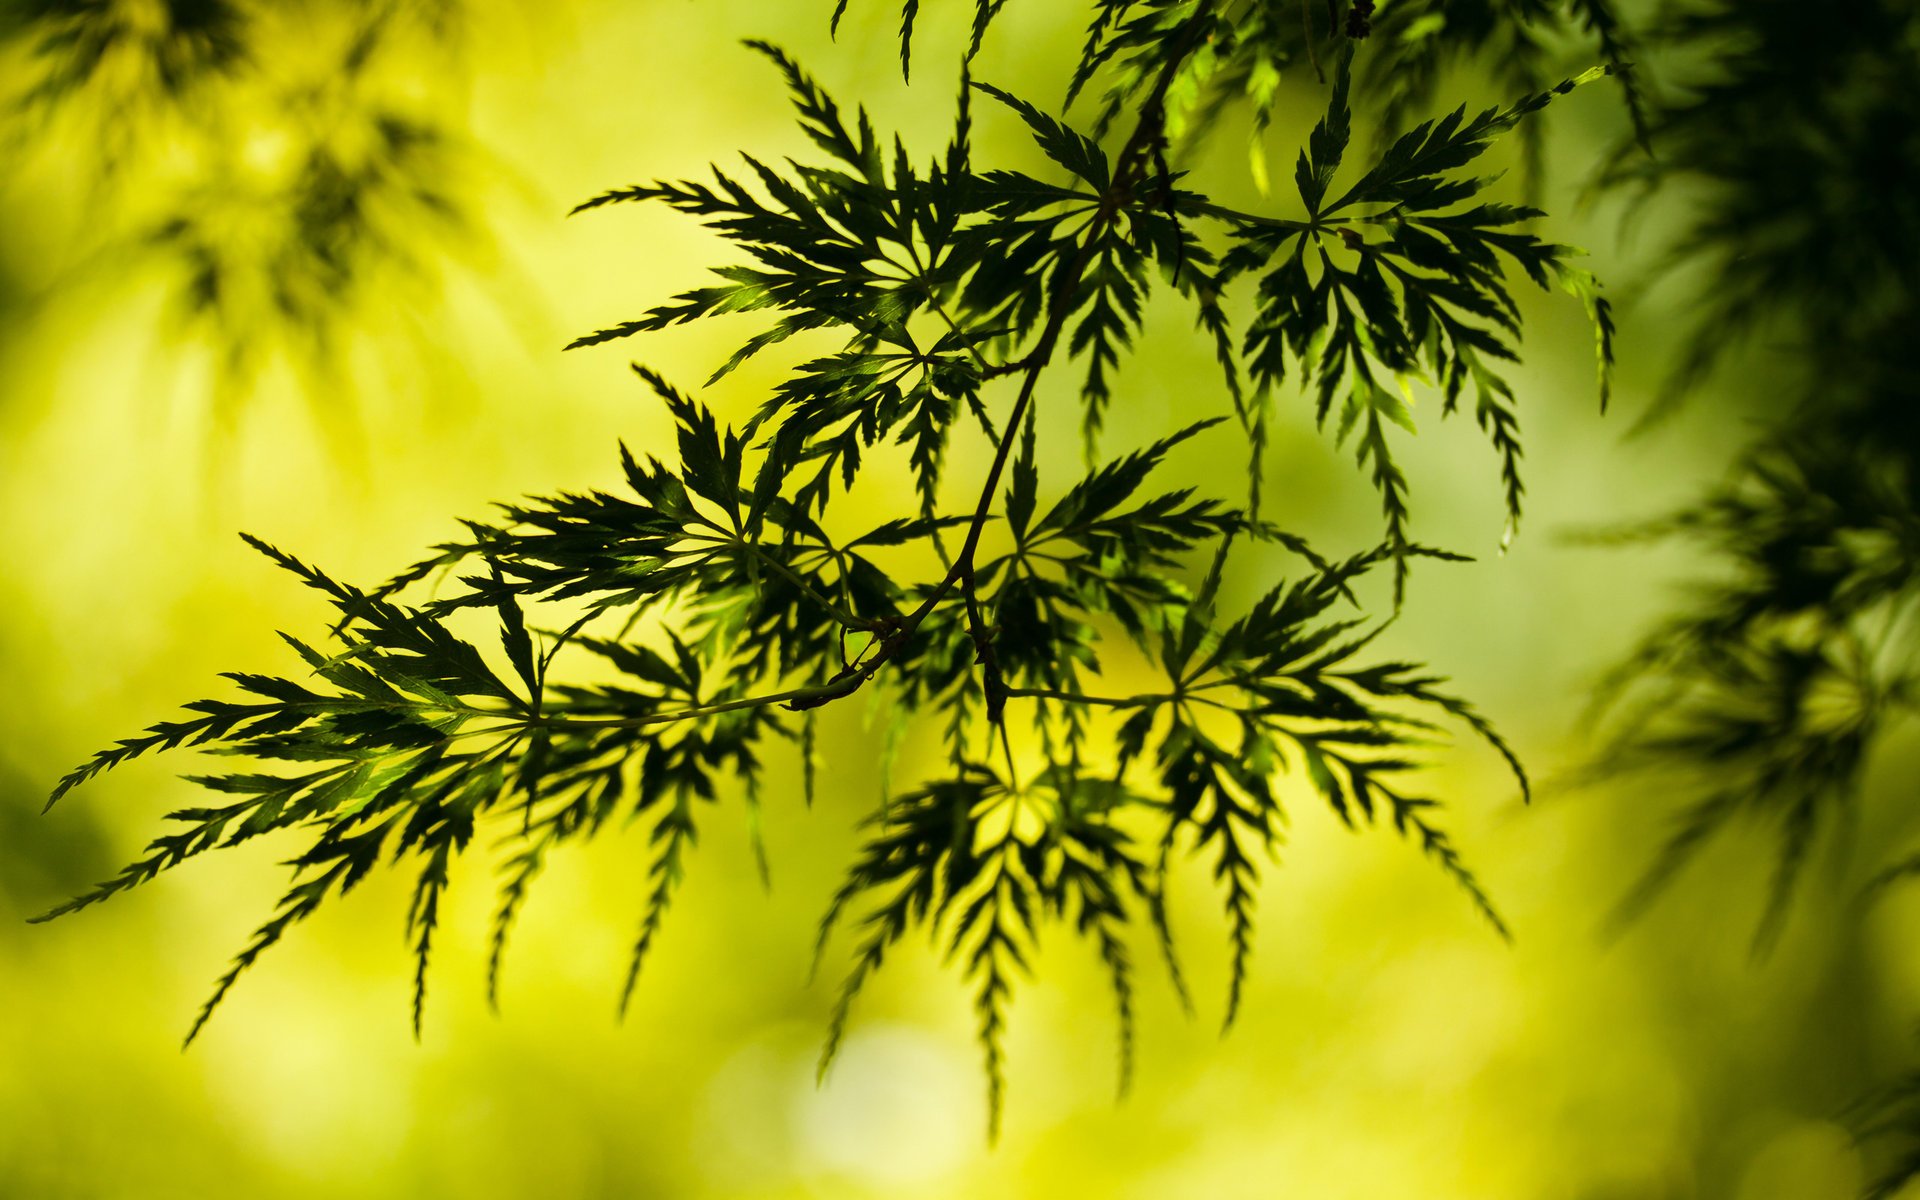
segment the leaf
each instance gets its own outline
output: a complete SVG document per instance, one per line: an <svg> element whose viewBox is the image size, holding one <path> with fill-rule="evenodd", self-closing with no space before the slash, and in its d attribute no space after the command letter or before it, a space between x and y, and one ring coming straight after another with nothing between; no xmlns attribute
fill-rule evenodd
<svg viewBox="0 0 1920 1200"><path fill-rule="evenodd" d="M1351 50L1342 54L1327 112L1315 126L1304 149L1297 160L1295 169L1296 185L1303 203L1310 216L1318 216L1328 187L1344 156L1351 135L1351 116L1348 100L1351 83Z"/></svg>
<svg viewBox="0 0 1920 1200"><path fill-rule="evenodd" d="M1016 539L1024 538L1035 507L1038 476L1035 454L1035 425L1029 421L1023 428L1021 446L1012 468L1012 482L1007 495L1006 512L1008 523Z"/></svg>
<svg viewBox="0 0 1920 1200"><path fill-rule="evenodd" d="M1014 111L1028 125L1037 143L1050 160L1099 192L1104 192L1110 184L1111 172L1106 156L1094 139L1071 129L1058 120L1042 112L1031 104L993 86L976 80L971 85Z"/></svg>
<svg viewBox="0 0 1920 1200"><path fill-rule="evenodd" d="M1172 447L1221 422L1222 418L1209 418L1193 423L1140 451L1124 456L1096 469L1074 486L1042 516L1035 526L1035 530L1069 530L1098 519L1129 499Z"/></svg>

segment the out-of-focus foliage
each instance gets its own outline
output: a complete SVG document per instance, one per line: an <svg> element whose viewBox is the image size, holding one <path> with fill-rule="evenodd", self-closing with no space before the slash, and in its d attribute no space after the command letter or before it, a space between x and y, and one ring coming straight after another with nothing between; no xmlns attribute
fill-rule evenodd
<svg viewBox="0 0 1920 1200"><path fill-rule="evenodd" d="M84 245L69 274L119 274L143 259L159 262L171 276L171 312L179 336L200 340L216 354L224 404L231 405L265 366L280 360L336 391L346 380L342 362L371 321L413 326L450 263L485 250L486 236L470 205L487 173L458 107L420 84L422 69L453 79L459 72L458 9L450 3L362 0L344 4L242 0L40 0L10 4L0 34L9 79L0 92L0 143L27 162L72 137L97 146L86 202L98 212L79 232Z"/></svg>
<svg viewBox="0 0 1920 1200"><path fill-rule="evenodd" d="M386 859L411 861L416 1028L450 865L484 829L510 837L492 961L551 846L596 834L615 816L646 821L655 850L628 990L678 889L706 807L736 778L755 812L764 758L788 736L809 768L816 710L872 685L901 729L926 722L944 737L946 770L886 803L823 928L864 909L858 947L822 1060L831 1061L854 997L899 938L923 928L965 964L989 1081L989 1128L999 1128L1008 997L1047 919L1072 923L1107 965L1121 1016L1124 1075L1134 1006L1129 930L1143 926L1174 963L1164 886L1178 856L1206 859L1221 887L1231 953L1226 1020L1236 1015L1252 946L1256 884L1286 816L1276 779L1291 774L1353 827L1389 820L1505 928L1425 799L1403 782L1445 718L1487 739L1526 785L1515 756L1484 718L1418 665L1367 654L1380 629L1355 590L1372 567L1390 565L1396 606L1414 557L1458 558L1413 541L1408 484L1387 427L1413 432L1413 389L1434 387L1448 416L1472 385L1476 418L1497 450L1510 525L1522 498L1515 394L1503 371L1519 355L1521 279L1575 295L1597 328L1603 374L1612 362L1612 317L1575 253L1518 227L1545 214L1493 199L1493 179L1468 174L1497 139L1607 66L1474 116L1461 105L1366 155L1351 153L1352 59L1369 34L1366 6L1354 6L1328 49L1332 93L1295 166L1296 208L1244 212L1187 187L1166 160L1175 92L1193 90L1188 68L1252 18L1245 5L1103 5L1082 74L1118 76L1099 124L1127 127L1111 145L1008 91L963 77L951 139L929 166L837 102L784 52L753 42L783 75L816 159L612 190L580 206L656 201L702 219L744 258L715 268L720 279L573 343L585 347L724 315L764 311L774 316L714 373L712 383L783 344L843 340L799 364L738 430L652 371L636 368L673 415L678 462L626 455L624 492L562 493L515 505L375 592L348 586L261 542L258 546L337 607L333 649L292 644L319 682L235 673L245 699L212 700L99 754L64 780L60 793L144 752L194 745L280 765L200 777L223 802L180 810L146 857L49 916L92 905L206 851L290 828L312 833L283 902L217 986L200 1023L264 949ZM1167 455L1231 417L1254 450L1246 489L1257 500L1269 410L1292 375L1308 385L1315 422L1352 441L1384 507L1384 540L1334 561L1224 496L1148 486ZM1156 276L1185 304L1223 371L1209 417L1106 462L1092 448L1117 397L1116 370L1146 323ZM1039 438L1040 379L1056 359L1079 359L1088 469L1073 474ZM840 499L890 450L911 468L919 515L849 524ZM1052 167L1047 178L974 161L978 95L1025 126ZM1219 605L1231 545L1284 546L1305 565L1236 614ZM992 451L984 481L953 506L948 442L977 425ZM1092 690L1114 657L1145 663L1158 688L1120 694ZM443 567L466 571L452 595L417 600L412 589ZM459 628L484 612L495 656ZM1244 333L1229 316L1242 289L1254 294ZM1142 42L1139 25L1173 15L1165 36Z"/></svg>
<svg viewBox="0 0 1920 1200"><path fill-rule="evenodd" d="M100 130L123 140L131 135L128 124L150 121L158 110L188 104L196 91L247 68L252 62L247 46L249 19L242 6L229 0L167 0L157 3L134 3L127 0L11 0L0 12L0 32L25 43L29 58L26 88L13 100L28 117L45 122L78 99L96 105ZM108 148L123 152L127 147L122 140Z"/></svg>
<svg viewBox="0 0 1920 1200"><path fill-rule="evenodd" d="M1920 288L1910 264L1920 252L1920 128L1910 119L1920 95L1920 15L1907 4L1870 2L1819 9L1769 2L1678 6L1649 37L1680 62L1650 118L1653 158L1622 151L1608 178L1616 185L1704 184L1701 216L1675 240L1669 264L1711 280L1690 326L1668 404L1735 347L1767 360L1769 389L1758 408L1772 422L1722 488L1646 533L1694 540L1715 558L1720 574L1650 638L1619 681L1649 688L1603 758L1620 769L1701 765L1715 782L1687 813L1637 904L1711 832L1744 811L1778 822L1781 849L1767 930L1777 921L1810 847L1854 789L1877 732L1920 699L1913 693L1916 520L1919 374L1911 333L1920 327Z"/></svg>
<svg viewBox="0 0 1920 1200"><path fill-rule="evenodd" d="M1893 1158L1863 1194L1863 1200L1892 1200L1905 1192L1906 1183L1920 1176L1920 1078L1909 1076L1881 1090L1860 1106L1858 1126L1860 1134L1867 1139L1892 1143Z"/></svg>
<svg viewBox="0 0 1920 1200"><path fill-rule="evenodd" d="M1874 432L1909 443L1915 426L1900 396L1914 387L1912 355L1902 343L1914 327L1916 281L1909 265L1920 252L1920 211L1911 200L1920 178L1920 134L1910 116L1920 102L1920 15L1900 0L1875 0L1815 7L1779 0L1678 3L1645 36L1674 67L1661 82L1661 101L1648 119L1652 156L1623 145L1602 181L1616 187L1698 185L1705 192L1698 219L1671 240L1669 268L1698 277L1695 324L1675 387L1684 387L1735 348L1764 354L1767 338L1784 342L1805 373L1782 397L1853 433ZM1869 412L1901 426L1854 424Z"/></svg>
<svg viewBox="0 0 1920 1200"><path fill-rule="evenodd" d="M1920 358L1914 353L1920 322L1920 122L1920 9L1892 0L1821 6L1761 1L1676 3L1646 35L1661 61L1671 62L1647 121L1652 157L1623 148L1602 181L1617 188L1699 188L1698 217L1672 241L1667 268L1699 282L1693 317L1663 403L1668 409L1718 367L1730 378L1755 359L1753 408L1768 423L1723 485L1642 535L1683 541L1707 554L1714 570L1649 637L1614 679L1622 714L1599 756L1601 774L1631 773L1683 801L1666 847L1622 908L1627 915L1647 904L1715 833L1744 820L1766 825L1776 843L1770 902L1759 924L1758 945L1776 937L1816 851L1859 823L1858 797L1867 769L1919 707L1920 505ZM1891 1168L1872 1194L1890 1197L1920 1170L1911 1153ZM1885 1109L1881 1125L1920 1134L1911 1102ZM1912 856L1886 869L1882 885L1917 871Z"/></svg>
<svg viewBox="0 0 1920 1200"><path fill-rule="evenodd" d="M1772 899L1758 934L1763 944L1775 935L1810 852L1851 801L1874 741L1888 724L1920 702L1909 640L1920 548L1920 517L1909 477L1896 465L1832 441L1758 448L1725 488L1695 507L1636 532L1641 538L1685 537L1733 567L1731 577L1700 586L1686 607L1651 635L1617 677L1637 690L1604 755L1604 770L1656 774L1670 786L1697 774L1698 797L1690 801L1662 855L1622 909L1627 916L1648 902L1707 837L1736 816L1758 819L1777 828L1779 844Z"/></svg>

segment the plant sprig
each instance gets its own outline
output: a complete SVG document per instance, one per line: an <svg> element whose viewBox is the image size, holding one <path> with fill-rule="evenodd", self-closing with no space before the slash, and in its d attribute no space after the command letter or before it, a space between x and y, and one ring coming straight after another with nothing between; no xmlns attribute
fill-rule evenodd
<svg viewBox="0 0 1920 1200"><path fill-rule="evenodd" d="M551 852L623 820L645 824L651 845L623 1009L705 830L721 808L738 808L755 831L763 764L795 740L811 799L815 722L856 691L878 692L896 727L925 720L944 731L945 768L885 799L820 931L855 923L857 943L821 1061L830 1064L859 994L897 942L924 929L958 961L973 990L994 1131L1001 1122L1007 1006L1035 942L1049 924L1070 925L1107 969L1119 1017L1123 1087L1134 1048L1135 938L1155 939L1185 997L1165 911L1167 888L1183 858L1205 862L1221 889L1231 968L1225 1022L1246 1000L1259 886L1296 788L1354 828L1389 823L1454 880L1500 934L1508 928L1411 777L1446 721L1488 741L1527 788L1517 757L1484 717L1419 665L1368 657L1384 622L1367 614L1356 589L1389 566L1397 602L1412 559L1461 557L1419 543L1384 423L1411 425L1400 390L1426 378L1453 408L1471 384L1517 519L1521 489L1512 392L1491 365L1518 355L1519 318L1507 271L1572 290L1590 305L1611 362L1608 312L1568 251L1513 227L1542 215L1484 198L1489 181L1458 174L1525 118L1604 68L1499 109L1417 125L1338 190L1352 128L1350 49L1295 175L1301 216L1238 211L1212 201L1166 161L1173 137L1196 134L1186 89L1233 19L1209 4L1145 4L1166 36L1145 44L1131 4L1102 4L1082 71L1119 74L1094 133L963 71L952 138L929 164L840 104L777 47L748 43L775 65L820 159L614 189L576 209L660 202L709 225L738 252L717 279L572 343L590 347L700 320L752 313L763 323L713 372L712 387L748 357L837 335L838 348L808 348L743 425L724 422L703 399L636 365L675 427L669 458L623 451L620 488L534 497L504 507L375 590L356 589L258 540L253 543L334 607L331 649L291 642L307 676L229 675L241 692L102 751L62 780L56 796L139 754L188 746L280 765L196 778L230 803L178 811L145 857L47 917L107 899L205 852L278 830L304 831L292 889L214 991L193 1034L266 948L386 858L417 873L406 929L416 962L416 1030L452 860L481 836L507 848L487 963L494 999L510 931ZM1381 544L1331 559L1259 514L1260 444L1291 370L1358 448L1386 509ZM1105 414L1126 402L1125 359L1161 282L1186 304L1223 368L1215 410L1129 454L1101 455ZM1064 478L1038 431L1043 378L1077 363L1088 466ZM1164 482L1166 463L1233 432L1256 447L1243 507L1214 490ZM1027 128L1057 178L975 165L973 127L981 95ZM914 477L913 500L878 525L848 512L844 493L882 455L901 457ZM1290 553L1300 568L1234 616L1224 597L1233 546ZM949 471L948 442L977 425L992 451L981 479ZM1128 655L1159 678L1146 691L1109 693L1104 663ZM1236 334L1230 288L1251 283L1253 321ZM444 595L418 595L443 570L457 579Z"/></svg>

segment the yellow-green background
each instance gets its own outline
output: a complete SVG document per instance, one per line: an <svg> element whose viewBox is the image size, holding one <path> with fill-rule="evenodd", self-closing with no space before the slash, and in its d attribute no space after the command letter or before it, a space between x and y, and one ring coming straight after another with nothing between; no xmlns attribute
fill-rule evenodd
<svg viewBox="0 0 1920 1200"><path fill-rule="evenodd" d="M24 920L119 866L192 794L185 755L130 765L38 816L48 784L91 751L215 687L219 669L293 670L273 630L318 634L320 605L232 536L249 529L351 580L381 578L495 499L612 481L616 440L665 453L663 414L624 369L632 354L692 383L743 334L726 325L562 356L563 341L698 283L716 243L665 209L614 209L563 222L565 207L609 185L696 174L736 151L800 153L776 77L736 39L770 37L931 154L949 116L958 0L929 4L915 86L900 84L887 5L857 0L837 45L826 39L824 2L473 4L457 54L422 42L410 94L470 129L487 160L467 193L493 241L420 294L416 329L368 314L332 381L271 366L222 415L206 339L169 331L167 269L114 250L140 213L146 155L109 174L79 112L12 146L0 198L0 1197L1329 1197L1818 1200L1855 1194L1864 1170L1838 1119L1848 1100L1899 1068L1920 1002L1920 961L1907 951L1920 900L1853 907L1854 882L1906 835L1899 801L1919 768L1910 746L1888 745L1849 850L1823 859L1777 951L1750 958L1771 841L1757 830L1718 843L1646 920L1612 943L1598 932L1684 794L1661 779L1576 792L1552 783L1580 758L1586 696L1690 566L1678 552L1574 545L1567 530L1662 509L1714 477L1764 410L1765 389L1739 372L1653 435L1622 440L1659 378L1683 293L1660 285L1654 247L1685 211L1668 199L1625 236L1614 206L1575 207L1582 174L1622 124L1616 98L1594 87L1561 104L1551 123L1553 235L1590 246L1602 272L1628 283L1619 413L1597 415L1588 335L1571 305L1529 298L1531 352L1519 374L1530 468L1528 525L1503 556L1495 461L1465 417L1441 426L1430 397L1408 458L1422 538L1482 556L1474 565L1424 567L1382 652L1423 656L1501 724L1548 786L1529 809L1484 749L1441 751L1429 785L1518 937L1503 945L1444 878L1389 830L1351 835L1298 786L1287 843L1261 894L1259 954L1238 1028L1217 1036L1225 959L1204 871L1181 876L1174 910L1202 1011L1184 1017L1144 942L1138 1084L1116 1104L1111 1004L1091 953L1063 933L1048 940L1014 1009L1006 1135L990 1148L966 992L927 948L905 948L861 1003L836 1073L817 1089L811 1071L840 960L807 982L813 926L855 845L854 822L877 795L880 729L854 700L824 718L821 804L804 811L789 758L773 758L766 828L774 887L761 890L737 804L715 813L624 1025L612 1009L644 887L644 836L614 836L554 861L514 938L496 1019L481 986L493 872L484 844L457 872L418 1046L408 1030L403 881L381 877L300 929L249 974L190 1052L177 1047L210 982L277 898L289 841L209 856L126 898L45 927ZM1273 515L1337 551L1356 549L1372 529L1372 495L1286 397L1268 488ZM1225 404L1182 315L1167 308L1127 369L1106 445L1123 449ZM991 34L978 74L1050 102L1079 33L1073 6L1019 0ZM1172 473L1214 486L1239 470L1238 443L1222 435L1179 452ZM1009 118L981 110L979 158L1040 165ZM1202 171L1249 204L1242 129L1227 129ZM1041 396L1062 467L1076 462L1070 386L1058 379ZM1272 145L1281 163L1320 102L1306 85L1286 94ZM737 419L763 395L772 361L711 397ZM1295 565L1248 554L1235 560L1243 600ZM978 479L980 448L959 446L955 478ZM282 29L282 74L311 47Z"/></svg>

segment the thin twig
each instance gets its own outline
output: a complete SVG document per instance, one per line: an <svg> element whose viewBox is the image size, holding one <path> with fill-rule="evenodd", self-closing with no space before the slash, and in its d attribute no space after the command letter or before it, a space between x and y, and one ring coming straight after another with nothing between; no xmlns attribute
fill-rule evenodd
<svg viewBox="0 0 1920 1200"><path fill-rule="evenodd" d="M822 595L788 565L768 552L761 545L741 538L736 543L745 547L785 577L828 612L839 623L851 629L866 631L871 630L873 622L859 618Z"/></svg>

